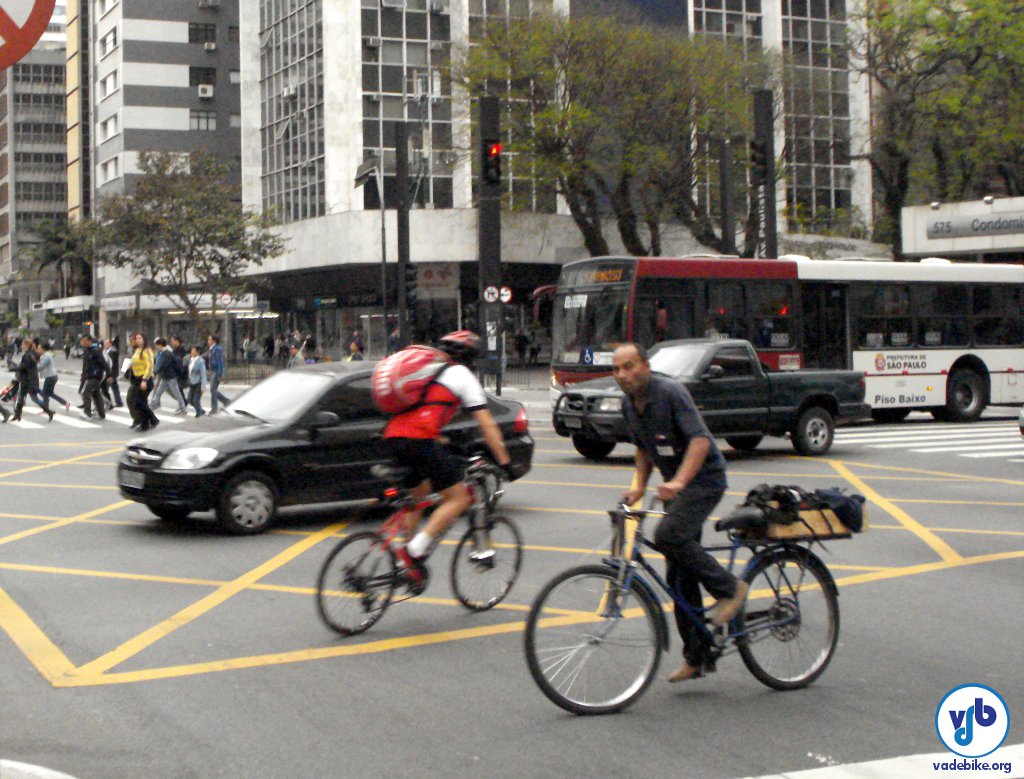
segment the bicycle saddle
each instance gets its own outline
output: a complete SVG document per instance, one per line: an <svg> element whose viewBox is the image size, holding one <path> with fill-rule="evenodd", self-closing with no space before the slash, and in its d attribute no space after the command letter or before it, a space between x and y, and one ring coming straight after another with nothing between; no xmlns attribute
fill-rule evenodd
<svg viewBox="0 0 1024 779"><path fill-rule="evenodd" d="M370 471L372 476L376 478L392 484L404 483L407 477L412 473L412 468L390 464L376 464L371 467Z"/></svg>
<svg viewBox="0 0 1024 779"><path fill-rule="evenodd" d="M717 521L714 528L718 531L729 531L733 530L746 531L761 529L767 526L767 519L761 509L755 506L741 506L735 510L728 516Z"/></svg>

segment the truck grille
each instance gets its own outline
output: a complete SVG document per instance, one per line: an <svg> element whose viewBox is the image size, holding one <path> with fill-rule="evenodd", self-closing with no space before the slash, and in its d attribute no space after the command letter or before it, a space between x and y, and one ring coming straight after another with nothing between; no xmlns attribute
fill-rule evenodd
<svg viewBox="0 0 1024 779"><path fill-rule="evenodd" d="M567 394L563 404L564 410L576 413L581 413L585 411L586 407L586 402L584 396L577 394Z"/></svg>
<svg viewBox="0 0 1024 779"><path fill-rule="evenodd" d="M125 457L128 462L137 467L145 469L154 468L162 461L164 457L163 453L157 451L135 446L137 447L128 447Z"/></svg>

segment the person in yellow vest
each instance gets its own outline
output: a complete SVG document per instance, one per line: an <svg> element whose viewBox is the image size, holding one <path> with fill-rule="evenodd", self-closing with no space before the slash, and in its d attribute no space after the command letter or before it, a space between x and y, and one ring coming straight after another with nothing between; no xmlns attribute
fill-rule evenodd
<svg viewBox="0 0 1024 779"><path fill-rule="evenodd" d="M126 377L130 385L126 400L127 405L133 421L132 430L145 431L155 427L159 424L159 420L149 406L148 399L153 387L155 361L153 351L149 348L146 336L140 332L132 336L132 347L131 365Z"/></svg>

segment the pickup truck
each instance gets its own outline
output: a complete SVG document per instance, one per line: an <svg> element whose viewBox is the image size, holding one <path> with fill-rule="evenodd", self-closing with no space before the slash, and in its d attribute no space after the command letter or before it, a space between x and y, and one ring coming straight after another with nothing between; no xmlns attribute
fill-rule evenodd
<svg viewBox="0 0 1024 779"><path fill-rule="evenodd" d="M790 436L794 447L800 455L823 455L830 450L836 424L870 418L871 407L864 402L865 386L863 373L855 371L814 370L767 372L748 341L730 339L695 339L660 342L648 352L651 369L683 382L697 404L710 431L738 450L751 451L757 447L765 436ZM553 409L554 430L561 436L570 437L578 453L589 459L600 460L607 456L618 442L629 441L621 406L623 394L612 376L575 384L560 395Z"/></svg>

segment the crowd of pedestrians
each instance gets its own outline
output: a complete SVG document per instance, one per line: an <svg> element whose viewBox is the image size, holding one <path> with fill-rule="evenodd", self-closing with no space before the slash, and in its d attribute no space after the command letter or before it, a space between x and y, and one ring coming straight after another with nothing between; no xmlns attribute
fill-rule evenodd
<svg viewBox="0 0 1024 779"><path fill-rule="evenodd" d="M226 367L219 336L211 334L205 344L186 348L179 337L154 339L152 347L144 332L130 335L128 350L122 360L118 337L97 343L91 334L82 334L77 344L82 361L78 393L82 400L78 407L86 418L103 420L110 408L126 407L131 417L133 430L147 431L161 424L155 413L164 395L168 395L178 404L174 413L184 415L190 407L198 418L206 413L202 405L203 394L209 389L211 414L231 403L219 389ZM72 403L56 393L58 374L53 361L52 341L39 342L19 335L7 338L6 353L7 366L14 372L13 380L0 392L0 413L4 422L21 420L26 400L31 399L52 422L55 412L50 406L51 400L63 406L65 413L71 413ZM62 344L66 358L71 359L76 345L69 336ZM122 401L121 381L127 382L127 390ZM4 405L4 401L13 402L13 410Z"/></svg>

